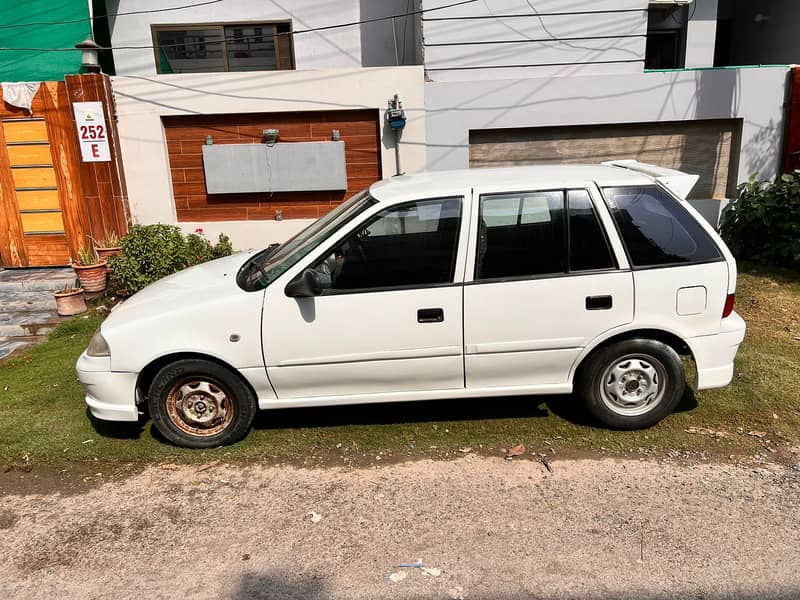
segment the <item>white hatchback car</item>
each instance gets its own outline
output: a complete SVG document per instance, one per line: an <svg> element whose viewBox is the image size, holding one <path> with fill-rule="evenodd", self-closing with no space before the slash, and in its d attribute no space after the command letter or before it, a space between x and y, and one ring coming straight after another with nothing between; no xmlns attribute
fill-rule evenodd
<svg viewBox="0 0 800 600"><path fill-rule="evenodd" d="M188 269L152 284L123 303L107 318L76 366L93 416L111 421L137 421L146 405L157 429L173 443L199 449L238 441L248 432L257 409L454 398L577 393L593 416L610 427L629 429L652 426L674 410L686 387L681 355L694 358L698 389L726 386L732 379L734 357L745 333L745 323L733 310L737 273L734 258L712 227L683 200L697 177L628 160L594 166L547 166L438 172L398 177L374 184L278 247L235 255Z"/></svg>

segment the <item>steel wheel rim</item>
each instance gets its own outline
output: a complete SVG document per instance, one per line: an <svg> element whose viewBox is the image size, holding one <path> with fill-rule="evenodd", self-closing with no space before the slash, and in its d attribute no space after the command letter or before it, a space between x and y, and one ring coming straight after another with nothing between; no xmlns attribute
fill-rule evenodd
<svg viewBox="0 0 800 600"><path fill-rule="evenodd" d="M651 411L661 403L665 395L668 379L664 365L654 357L642 354L630 354L614 360L604 371L599 383L600 398L607 408L618 415L630 417L640 416Z"/></svg>
<svg viewBox="0 0 800 600"><path fill-rule="evenodd" d="M211 378L195 376L183 379L173 385L167 395L166 405L167 413L172 423L182 431L195 436L208 437L216 435L222 432L229 426L233 419L235 410L231 395L224 386Z"/></svg>

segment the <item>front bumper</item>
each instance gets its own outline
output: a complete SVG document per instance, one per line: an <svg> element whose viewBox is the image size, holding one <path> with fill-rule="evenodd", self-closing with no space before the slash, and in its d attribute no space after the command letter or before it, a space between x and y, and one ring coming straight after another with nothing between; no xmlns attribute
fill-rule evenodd
<svg viewBox="0 0 800 600"><path fill-rule="evenodd" d="M695 384L697 389L704 389L725 387L732 381L734 370L734 359L740 345L744 338L746 330L745 321L734 311L730 316L722 320L721 330L718 334L689 338L687 342L692 352L695 361L697 374Z"/></svg>
<svg viewBox="0 0 800 600"><path fill-rule="evenodd" d="M76 365L77 377L86 390L85 400L92 415L100 420L136 422L139 417L136 401L136 391L137 373L115 372L110 371L110 357L88 357L84 351Z"/></svg>

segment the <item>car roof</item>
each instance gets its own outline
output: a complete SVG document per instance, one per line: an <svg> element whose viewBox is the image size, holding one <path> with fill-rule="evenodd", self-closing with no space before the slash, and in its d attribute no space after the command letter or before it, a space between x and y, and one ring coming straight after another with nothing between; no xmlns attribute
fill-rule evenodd
<svg viewBox="0 0 800 600"><path fill-rule="evenodd" d="M493 186L507 190L511 187L518 187L519 190L570 187L593 182L600 186L646 185L655 183L653 177L628 169L614 166L581 164L570 165L547 165L489 168L481 168L441 171L431 171L415 174L397 176L377 182L370 187L370 194L380 202L388 202L409 197L434 197L438 195L456 193L467 187L476 187L489 192Z"/></svg>

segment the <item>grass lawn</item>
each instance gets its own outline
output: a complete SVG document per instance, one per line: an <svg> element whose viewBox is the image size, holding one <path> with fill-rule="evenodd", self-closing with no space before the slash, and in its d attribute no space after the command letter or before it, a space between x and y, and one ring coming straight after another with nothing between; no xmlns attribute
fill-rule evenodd
<svg viewBox="0 0 800 600"><path fill-rule="evenodd" d="M58 327L46 342L0 365L0 464L43 463L58 466L66 462L96 460L122 463L200 461L215 459L334 463L372 461L377 455L389 460L407 456L458 454L458 448L470 447L479 452L492 452L522 442L533 452L606 451L610 453L660 454L670 451L707 452L721 456L759 453L796 462L800 432L800 274L745 266L738 282L737 309L747 322L749 331L737 358L735 381L726 389L687 393L678 411L653 429L634 432L609 431L589 424L570 396L403 403L386 405L269 411L260 413L249 437L232 447L202 451L178 449L161 440L147 422L144 426L94 423L88 417L73 365L102 319L97 315L78 317ZM762 438L749 432L765 432Z"/></svg>

